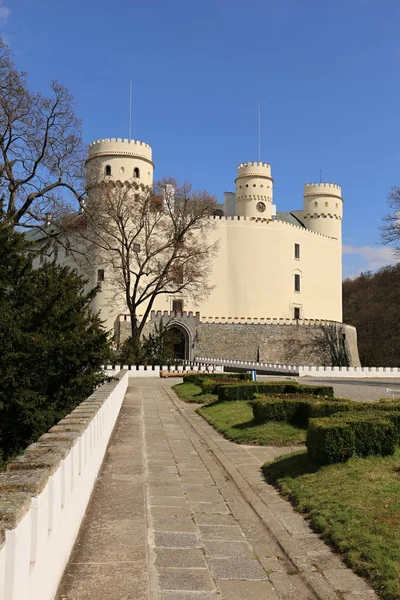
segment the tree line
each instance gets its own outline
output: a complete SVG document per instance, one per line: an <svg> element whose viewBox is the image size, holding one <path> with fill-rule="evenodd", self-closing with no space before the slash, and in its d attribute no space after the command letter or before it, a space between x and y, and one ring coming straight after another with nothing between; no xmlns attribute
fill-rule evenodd
<svg viewBox="0 0 400 600"><path fill-rule="evenodd" d="M396 367L400 366L400 263L394 266L386 266L374 273L366 272L354 279L346 279L343 283L343 322L353 325L357 328L359 353L362 366L381 366Z"/></svg>

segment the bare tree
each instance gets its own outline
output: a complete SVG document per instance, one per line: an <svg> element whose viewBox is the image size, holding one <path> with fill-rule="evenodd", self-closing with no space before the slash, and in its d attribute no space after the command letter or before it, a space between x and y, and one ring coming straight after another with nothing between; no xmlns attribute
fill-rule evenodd
<svg viewBox="0 0 400 600"><path fill-rule="evenodd" d="M400 257L400 187L393 187L389 196L388 201L389 206L392 210L392 212L385 215L383 219L384 223L380 228L381 234L381 239L384 244L393 246L394 250L394 254L396 257Z"/></svg>
<svg viewBox="0 0 400 600"><path fill-rule="evenodd" d="M157 297L164 294L183 294L199 303L213 290L208 281L213 258L217 250L218 242L211 241L209 235L214 226L213 214L216 206L215 199L205 192L194 192L188 183L180 187L172 180L164 180L147 189L111 182L102 182L89 191L89 198L84 210L85 228L80 232L87 250L85 255L87 260L107 265L107 277L111 280L114 296L123 297L131 317L131 336L136 343L142 334L143 328Z"/></svg>
<svg viewBox="0 0 400 600"><path fill-rule="evenodd" d="M57 82L52 82L50 97L28 90L26 74L17 70L12 62L10 50L0 39L0 199L2 207L2 219L12 226L36 226L44 222L46 213L59 213L65 211L67 201L65 191L80 203L84 193L83 181L84 155L80 123L74 113L74 102L68 90Z"/></svg>

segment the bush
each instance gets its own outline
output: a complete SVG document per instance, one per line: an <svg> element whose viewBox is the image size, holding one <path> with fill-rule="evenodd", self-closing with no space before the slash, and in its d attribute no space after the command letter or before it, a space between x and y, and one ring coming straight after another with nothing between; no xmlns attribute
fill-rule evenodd
<svg viewBox="0 0 400 600"><path fill-rule="evenodd" d="M349 400L343 399L320 400L318 396L311 396L308 394L297 394L293 396L285 395L277 395L270 398L260 394L255 394L255 399L250 402L253 411L254 419L257 423L264 423L270 421L284 421L298 427L302 427L307 428L308 424L310 418L323 417L327 417L340 411L350 411L355 403Z"/></svg>
<svg viewBox="0 0 400 600"><path fill-rule="evenodd" d="M383 456L393 454L398 438L398 433L390 417L390 413L356 411L355 413L344 413L328 418L310 419L307 435L307 447L311 460L320 464L328 464L347 461L353 454L362 457L373 455L379 455Z"/></svg>
<svg viewBox="0 0 400 600"><path fill-rule="evenodd" d="M253 400L256 393L265 395L276 394L303 394L328 397L332 399L334 395L332 386L311 386L298 384L297 382L286 383L266 382L246 382L248 383L235 384L218 387L218 398L220 401L237 400Z"/></svg>
<svg viewBox="0 0 400 600"><path fill-rule="evenodd" d="M307 427L308 421L308 416L312 402L309 396L298 395L298 397L281 396L275 397L266 397L257 393L255 399L250 402L252 409L255 422L260 424L271 421L281 421L302 427Z"/></svg>
<svg viewBox="0 0 400 600"><path fill-rule="evenodd" d="M203 380L213 380L218 381L220 377L226 384L230 381L236 382L241 381L251 381L251 373L205 373L199 372L201 373L194 373L184 374L183 379L184 383L193 383L201 388Z"/></svg>
<svg viewBox="0 0 400 600"><path fill-rule="evenodd" d="M308 427L306 443L310 459L314 462L318 463L322 465L343 462L347 461L355 452L355 437L352 428L344 421L333 419L323 418L321 419L311 419Z"/></svg>

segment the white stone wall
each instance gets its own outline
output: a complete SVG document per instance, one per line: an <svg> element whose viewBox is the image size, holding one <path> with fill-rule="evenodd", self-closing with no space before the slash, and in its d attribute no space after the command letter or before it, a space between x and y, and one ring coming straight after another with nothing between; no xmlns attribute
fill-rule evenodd
<svg viewBox="0 0 400 600"><path fill-rule="evenodd" d="M6 528L4 543L2 543L0 522L0 600L53 600L80 527L99 470L127 388L128 374L122 371L116 384L106 384L70 414L83 415L89 408L98 407L96 414L87 420L87 426L74 441L73 445L49 477L44 489L36 496L21 492L1 492L0 507L9 500L10 505L15 512L16 526ZM2 475L0 486L7 486L7 479L13 474L20 473L22 477L29 475L29 470L19 471L14 470ZM34 450L27 449L28 456L35 462L35 453L41 450L39 441ZM49 447L52 443L43 441L44 446ZM32 477L38 473L33 470Z"/></svg>

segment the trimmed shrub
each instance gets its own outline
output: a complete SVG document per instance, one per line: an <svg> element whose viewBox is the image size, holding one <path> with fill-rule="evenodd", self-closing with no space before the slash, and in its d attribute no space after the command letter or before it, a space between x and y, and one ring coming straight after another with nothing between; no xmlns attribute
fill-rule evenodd
<svg viewBox="0 0 400 600"><path fill-rule="evenodd" d="M258 423L264 423L268 421L284 421L296 426L307 428L310 418L327 417L342 411L350 411L355 403L349 400L343 399L339 401L325 400L320 400L318 397L307 394L297 394L293 396L280 395L269 397L259 394L255 394L255 399L250 402L253 412L254 420Z"/></svg>
<svg viewBox="0 0 400 600"><path fill-rule="evenodd" d="M308 416L312 401L309 396L298 395L298 397L283 396L267 397L257 393L254 400L250 401L253 413L254 419L256 423L264 423L270 421L282 421L300 426L301 427L306 427L308 423Z"/></svg>
<svg viewBox="0 0 400 600"><path fill-rule="evenodd" d="M252 377L250 373L204 373L201 372L197 373L191 373L183 375L183 383L193 383L201 388L201 382L208 379L215 380L222 378L225 382L225 383L232 380L233 382L240 381L251 381Z"/></svg>
<svg viewBox="0 0 400 600"><path fill-rule="evenodd" d="M398 438L398 432L390 417L391 413L385 413L357 411L350 413L340 413L330 418L310 419L306 442L311 460L323 464L329 464L337 462L343 462L354 455L362 457L373 455L379 455L383 456L393 454Z"/></svg>
<svg viewBox="0 0 400 600"><path fill-rule="evenodd" d="M201 384L200 385L203 393L216 394L217 394L218 388L223 385L229 385L230 381L228 378L228 380L224 378L213 379L209 378L206 378L201 380Z"/></svg>
<svg viewBox="0 0 400 600"><path fill-rule="evenodd" d="M312 461L322 465L343 462L347 461L355 452L355 437L352 428L344 421L333 419L323 418L321 419L311 419L308 427L306 444L308 449L309 456Z"/></svg>
<svg viewBox="0 0 400 600"><path fill-rule="evenodd" d="M303 394L328 397L332 399L334 395L332 386L311 386L298 384L297 382L284 383L268 382L247 382L227 385L218 387L218 398L220 401L241 400L253 400L256 393L265 395L276 394Z"/></svg>

